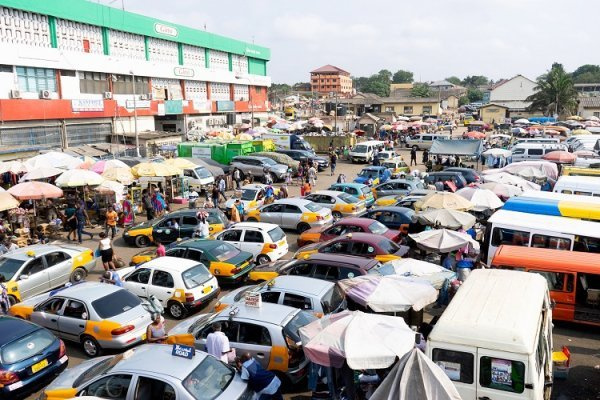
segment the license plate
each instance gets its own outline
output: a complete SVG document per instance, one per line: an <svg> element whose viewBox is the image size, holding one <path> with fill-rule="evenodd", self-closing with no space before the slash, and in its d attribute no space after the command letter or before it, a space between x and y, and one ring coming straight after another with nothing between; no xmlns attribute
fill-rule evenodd
<svg viewBox="0 0 600 400"><path fill-rule="evenodd" d="M46 359L43 360L33 365L32 366L32 373L36 373L44 368L48 366L48 360Z"/></svg>
<svg viewBox="0 0 600 400"><path fill-rule="evenodd" d="M210 293L210 292L212 288L210 287L205 287L204 289L203 287L202 293L205 294Z"/></svg>

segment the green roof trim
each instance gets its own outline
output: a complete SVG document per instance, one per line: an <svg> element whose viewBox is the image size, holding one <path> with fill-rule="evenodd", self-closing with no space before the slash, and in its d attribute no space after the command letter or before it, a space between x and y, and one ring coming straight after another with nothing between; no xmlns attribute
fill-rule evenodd
<svg viewBox="0 0 600 400"><path fill-rule="evenodd" d="M84 0L0 0L0 6L8 7L68 20L122 31L176 42L191 45L213 49L230 53L247 56L267 61L270 59L270 49L252 44L161 20L129 12Z"/></svg>

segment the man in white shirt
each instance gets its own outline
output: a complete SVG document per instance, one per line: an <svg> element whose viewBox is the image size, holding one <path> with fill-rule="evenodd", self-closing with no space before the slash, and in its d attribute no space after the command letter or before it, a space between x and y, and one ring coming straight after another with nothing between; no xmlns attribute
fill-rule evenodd
<svg viewBox="0 0 600 400"><path fill-rule="evenodd" d="M225 363L228 363L228 354L232 351L230 347L229 340L225 334L221 330L221 323L212 323L213 332L208 335L206 341L206 349L207 353L212 355Z"/></svg>

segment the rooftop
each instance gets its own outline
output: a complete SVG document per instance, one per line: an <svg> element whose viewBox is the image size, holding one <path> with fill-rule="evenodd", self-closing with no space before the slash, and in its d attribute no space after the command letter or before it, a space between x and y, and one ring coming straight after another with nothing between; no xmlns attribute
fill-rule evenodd
<svg viewBox="0 0 600 400"><path fill-rule="evenodd" d="M234 319L244 319L258 321L275 325L280 325L291 315L297 313L298 309L283 305L266 302L262 302L261 307L249 307L243 303L237 303L226 308L217 314L222 315L230 316L228 314L233 310L238 309Z"/></svg>
<svg viewBox="0 0 600 400"><path fill-rule="evenodd" d="M326 65L321 67L314 70L310 72L311 74L316 73L314 74L323 73L333 73L350 74L350 73L338 67L329 64Z"/></svg>
<svg viewBox="0 0 600 400"><path fill-rule="evenodd" d="M113 369L115 371L139 372L141 371L170 376L179 379L187 376L203 360L207 357L207 353L197 350L192 360L187 360L180 357L175 358L172 354L173 346L165 344L146 344L132 349L133 353L130 356L119 361Z"/></svg>

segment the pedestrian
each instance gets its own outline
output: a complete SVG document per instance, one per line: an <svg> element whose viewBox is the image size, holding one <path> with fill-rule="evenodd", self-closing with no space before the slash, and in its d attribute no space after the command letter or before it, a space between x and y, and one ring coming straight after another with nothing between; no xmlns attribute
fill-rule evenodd
<svg viewBox="0 0 600 400"><path fill-rule="evenodd" d="M226 192L226 181L224 176L221 176L218 186L219 192L219 196L223 198L225 202L227 199L225 192Z"/></svg>
<svg viewBox="0 0 600 400"><path fill-rule="evenodd" d="M316 187L317 174L317 170L313 167L315 166L311 166L308 170L308 176L309 182L312 187Z"/></svg>
<svg viewBox="0 0 600 400"><path fill-rule="evenodd" d="M101 281L105 283L112 284L119 287L123 287L123 283L119 275L116 271L112 271L108 270L110 271L105 271L101 279Z"/></svg>
<svg viewBox="0 0 600 400"><path fill-rule="evenodd" d="M197 224L195 229L194 236L203 239L207 239L209 236L210 232L209 225L206 218L207 215L206 212L200 211L202 212L198 212L197 216L198 224Z"/></svg>
<svg viewBox="0 0 600 400"><path fill-rule="evenodd" d="M238 191L241 187L241 183L240 185L241 179L241 174L239 169L237 168L235 168L233 174L233 178L236 184L236 189L238 189Z"/></svg>
<svg viewBox="0 0 600 400"><path fill-rule="evenodd" d="M281 400L283 399L280 389L281 385L280 379L271 371L264 369L259 362L252 358L250 354L246 352L240 357L236 358L236 365L240 373L241 379L248 382L249 388L255 392L258 397L258 400L264 400L268 399Z"/></svg>
<svg viewBox="0 0 600 400"><path fill-rule="evenodd" d="M254 179L254 177L251 171L248 171L246 178L248 181L248 183L253 183Z"/></svg>
<svg viewBox="0 0 600 400"><path fill-rule="evenodd" d="M278 198L280 199L284 199L289 197L289 193L286 184L285 184L281 186L279 190L279 194Z"/></svg>
<svg viewBox="0 0 600 400"><path fill-rule="evenodd" d="M343 174L339 174L339 175L336 182L339 184L344 183L346 183L346 179L345 174L341 173Z"/></svg>
<svg viewBox="0 0 600 400"><path fill-rule="evenodd" d="M125 199L123 201L123 206L122 204L123 212L123 227L127 227L135 223L135 213L133 205L131 201L131 195L127 194Z"/></svg>
<svg viewBox="0 0 600 400"><path fill-rule="evenodd" d="M165 247L160 241L156 240L155 241L157 245L156 253L156 257L162 257L166 255L166 249Z"/></svg>
<svg viewBox="0 0 600 400"><path fill-rule="evenodd" d="M117 213L112 206L109 206L105 215L105 231L107 235L109 230L111 231L111 239L114 239L116 235L118 215Z"/></svg>
<svg viewBox="0 0 600 400"><path fill-rule="evenodd" d="M299 187L300 186L302 186L304 180L303 178L305 171L303 164L304 163L300 163L298 169L297 179Z"/></svg>
<svg viewBox="0 0 600 400"><path fill-rule="evenodd" d="M237 223L241 222L241 216L239 211L238 204L242 204L243 207L243 205L240 200L241 199L236 199L235 203L234 204L231 208L231 219L230 219L232 223Z"/></svg>
<svg viewBox="0 0 600 400"><path fill-rule="evenodd" d="M166 202L159 188L155 188L154 191L152 198L152 205L156 216L161 216L165 210L168 211L168 207Z"/></svg>
<svg viewBox="0 0 600 400"><path fill-rule="evenodd" d="M149 221L153 219L154 219L155 215L151 197L147 189L144 189L142 193L142 200L143 208L145 209L148 222Z"/></svg>
<svg viewBox="0 0 600 400"><path fill-rule="evenodd" d="M291 167L288 167L285 177L284 181L286 185L291 185L292 183L292 177L293 171Z"/></svg>
<svg viewBox="0 0 600 400"><path fill-rule="evenodd" d="M272 186L270 185L268 185L265 189L265 197L264 204L270 204L274 202L274 190Z"/></svg>
<svg viewBox="0 0 600 400"><path fill-rule="evenodd" d="M76 208L73 203L68 203L65 212L66 224L65 228L67 231L67 241L75 240L77 227L77 221L75 217Z"/></svg>
<svg viewBox="0 0 600 400"><path fill-rule="evenodd" d="M225 363L228 363L228 356L232 351L228 338L221 330L221 323L212 323L213 332L209 334L206 338L206 352L211 355L215 357Z"/></svg>
<svg viewBox="0 0 600 400"><path fill-rule="evenodd" d="M426 165L429 160L429 151L426 149L425 148L422 154L422 163Z"/></svg>
<svg viewBox="0 0 600 400"><path fill-rule="evenodd" d="M265 185L269 185L273 184L273 179L269 171L265 171L264 174L263 180Z"/></svg>
<svg viewBox="0 0 600 400"><path fill-rule="evenodd" d="M334 175L337 162L337 156L335 152L332 152L330 155L330 160L331 176L333 176Z"/></svg>
<svg viewBox="0 0 600 400"><path fill-rule="evenodd" d="M163 320L159 312L155 312L151 314L152 322L147 328L147 332L146 335L148 343L157 343L159 344L166 343L167 337L166 331Z"/></svg>
<svg viewBox="0 0 600 400"><path fill-rule="evenodd" d="M90 235L90 240L92 240L94 235L91 233L84 230L86 223L90 225L89 216L84 208L83 204L79 203L76 207L75 217L77 222L77 236L79 244L83 243L82 242L82 235L85 234Z"/></svg>
<svg viewBox="0 0 600 400"><path fill-rule="evenodd" d="M111 240L105 232L100 232L100 239L98 247L98 251L100 252L102 263L105 271L112 270L116 270L115 265L113 261L114 256L114 252L111 244Z"/></svg>
<svg viewBox="0 0 600 400"><path fill-rule="evenodd" d="M5 278L1 273L0 275L0 314L7 314L10 307L10 301L8 295L8 291L6 285L3 283L7 280Z"/></svg>
<svg viewBox="0 0 600 400"><path fill-rule="evenodd" d="M212 200L214 207L218 208L218 207L220 196L218 185L214 184L216 185L213 185L211 193Z"/></svg>
<svg viewBox="0 0 600 400"><path fill-rule="evenodd" d="M411 164L409 165L413 166L413 162L416 167L417 163L417 151L416 147L412 147L410 152L411 158Z"/></svg>
<svg viewBox="0 0 600 400"><path fill-rule="evenodd" d="M310 183L309 180L306 180L306 181L302 187L301 188L301 196L306 196L310 194L311 194L312 188Z"/></svg>

